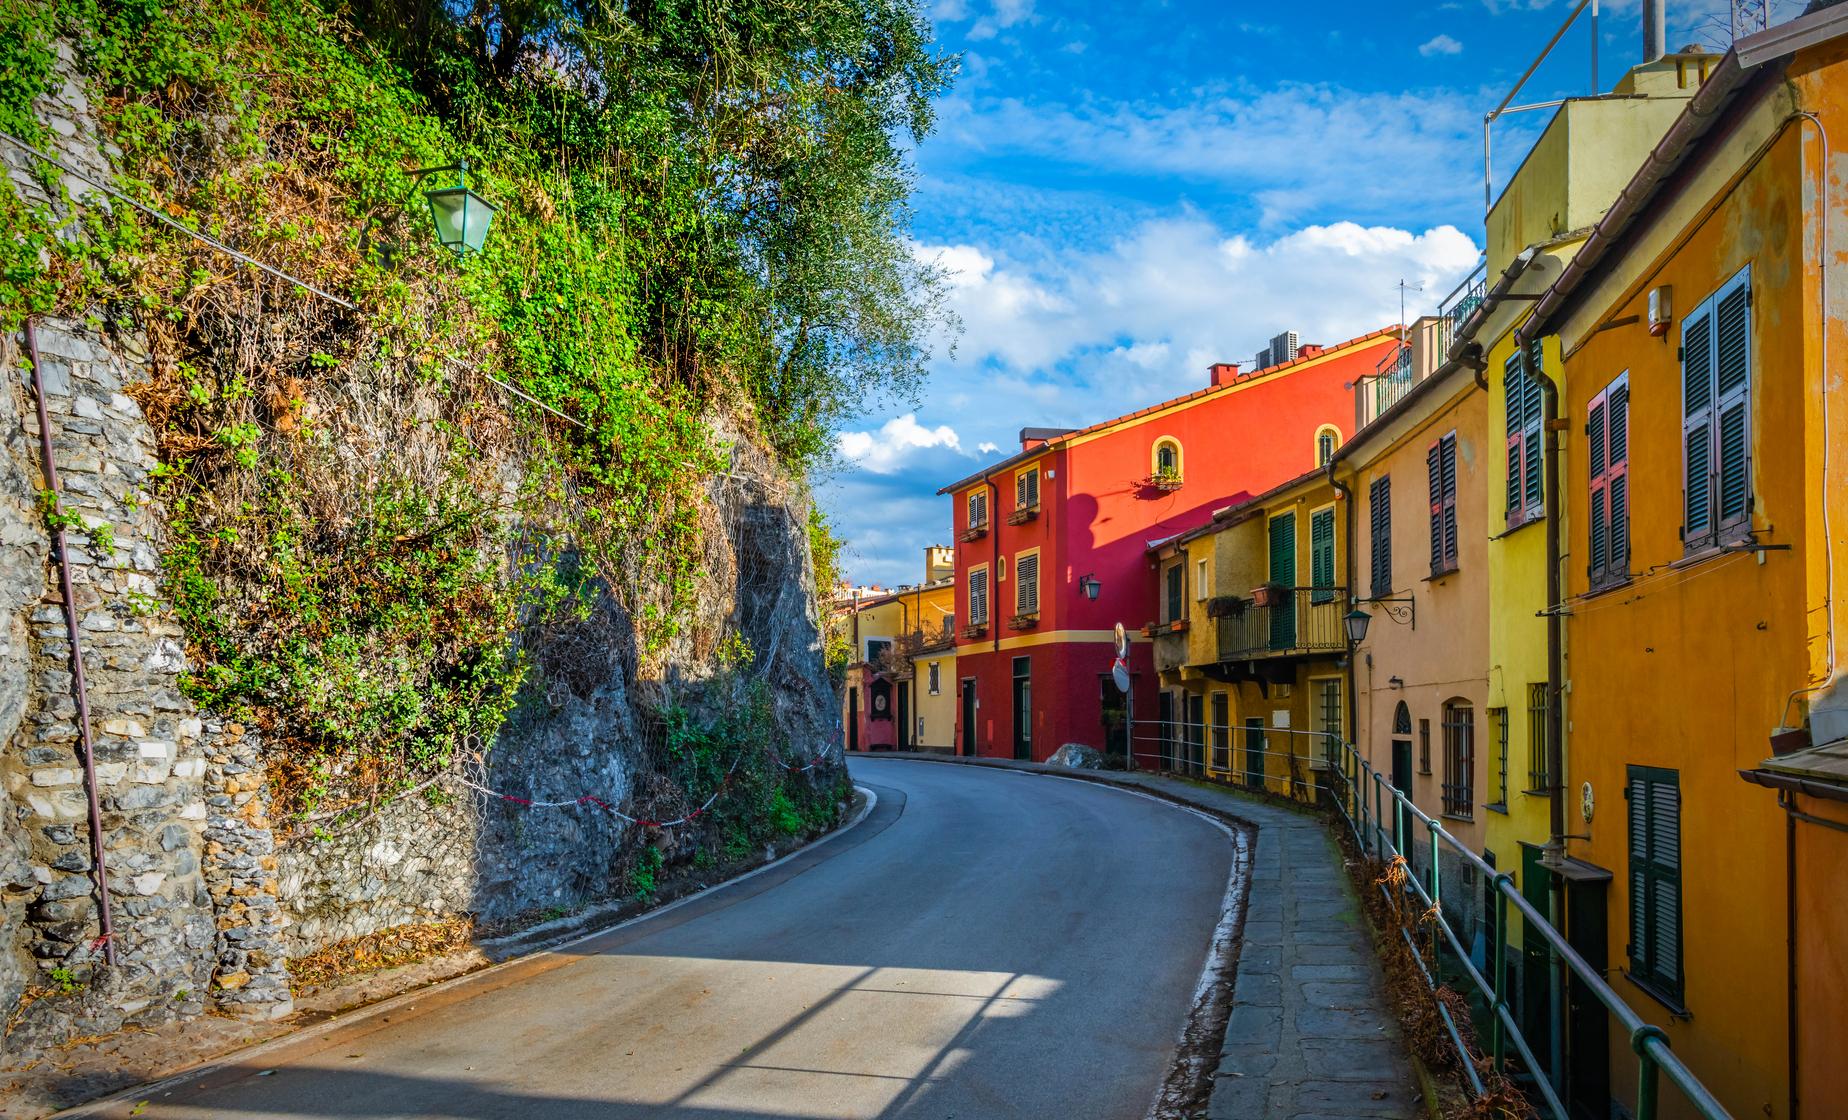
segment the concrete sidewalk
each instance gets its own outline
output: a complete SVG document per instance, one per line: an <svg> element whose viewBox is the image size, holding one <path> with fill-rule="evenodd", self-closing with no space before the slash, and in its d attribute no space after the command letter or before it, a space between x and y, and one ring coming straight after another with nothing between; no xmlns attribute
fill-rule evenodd
<svg viewBox="0 0 1848 1120"><path fill-rule="evenodd" d="M1370 931L1326 823L1316 815L1215 784L1141 772L1086 771L1008 760L959 758L948 755L881 752L875 756L1041 772L1137 788L1236 818L1255 827L1256 835L1231 1011L1206 1120L1365 1118L1372 1120L1413 1120L1426 1112L1395 1018L1387 1006L1382 971Z"/></svg>

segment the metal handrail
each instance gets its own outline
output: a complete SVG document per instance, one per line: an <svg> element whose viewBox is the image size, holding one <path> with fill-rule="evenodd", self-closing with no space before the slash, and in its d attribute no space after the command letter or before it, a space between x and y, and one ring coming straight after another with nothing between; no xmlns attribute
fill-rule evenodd
<svg viewBox="0 0 1848 1120"><path fill-rule="evenodd" d="M1342 619L1348 609L1345 587L1292 587L1280 589L1284 602L1270 605L1247 604L1235 614L1222 615L1216 619L1216 652L1218 660L1223 661L1309 652L1345 652L1348 644Z"/></svg>
<svg viewBox="0 0 1848 1120"><path fill-rule="evenodd" d="M1412 802L1349 743L1340 744L1340 763L1328 771L1339 776L1346 789L1331 789L1333 801L1364 852L1381 859L1388 851L1403 860L1405 835L1391 841L1384 823L1388 797L1409 835L1421 821L1429 833L1431 882L1428 888L1413 875L1404 877L1426 913L1435 911L1435 921L1478 993L1491 1003L1495 1018L1491 1053L1498 1071L1503 1068L1509 1042L1537 1074L1541 1069L1512 1014L1504 992L1479 973L1444 916L1440 903L1439 854L1445 844L1493 882L1496 897L1494 974L1503 989L1507 983L1507 922L1509 906L1523 918L1528 937L1539 935L1553 961L1564 964L1622 1026L1639 1061L1635 1120L1656 1120L1660 1077L1663 1072L1704 1120L1729 1120L1730 1114L1673 1051L1664 1030L1644 1021L1516 889L1511 876L1493 867ZM1547 1077L1535 1077L1553 1117L1567 1120L1568 1112ZM1473 1071L1473 1061L1441 1002L1438 1008L1466 1069ZM1424 967L1415 940L1402 928L1407 940ZM1371 815L1365 788L1370 780L1373 790Z"/></svg>

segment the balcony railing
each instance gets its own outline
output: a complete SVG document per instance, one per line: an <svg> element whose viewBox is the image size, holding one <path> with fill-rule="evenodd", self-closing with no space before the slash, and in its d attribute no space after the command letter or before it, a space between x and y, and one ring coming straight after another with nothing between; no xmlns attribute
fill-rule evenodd
<svg viewBox="0 0 1848 1120"><path fill-rule="evenodd" d="M1487 293L1487 265L1485 261L1476 267L1444 300L1439 307L1440 354L1447 354L1470 316L1482 303Z"/></svg>
<svg viewBox="0 0 1848 1120"><path fill-rule="evenodd" d="M1220 662L1321 652L1345 652L1347 647L1344 620L1348 607L1345 587L1305 588L1280 588L1275 603L1263 605L1250 601L1217 618L1217 653Z"/></svg>
<svg viewBox="0 0 1848 1120"><path fill-rule="evenodd" d="M1362 378L1356 389L1361 396L1362 424L1370 423L1404 396L1415 385L1411 346L1401 344L1381 364L1374 374Z"/></svg>

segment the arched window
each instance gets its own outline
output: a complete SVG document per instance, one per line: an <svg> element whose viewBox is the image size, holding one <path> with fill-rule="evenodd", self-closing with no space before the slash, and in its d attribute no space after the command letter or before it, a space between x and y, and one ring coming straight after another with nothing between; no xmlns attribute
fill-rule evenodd
<svg viewBox="0 0 1848 1120"><path fill-rule="evenodd" d="M1340 430L1331 425L1324 425L1316 432L1316 466L1325 466L1333 457L1341 442Z"/></svg>
<svg viewBox="0 0 1848 1120"><path fill-rule="evenodd" d="M1159 480L1179 480L1182 470L1182 449L1178 441L1170 437L1164 437L1157 440L1153 446L1151 464L1153 476Z"/></svg>
<svg viewBox="0 0 1848 1120"><path fill-rule="evenodd" d="M1396 735L1410 735L1412 731L1412 724L1408 706L1401 700L1396 707L1393 719L1392 732Z"/></svg>

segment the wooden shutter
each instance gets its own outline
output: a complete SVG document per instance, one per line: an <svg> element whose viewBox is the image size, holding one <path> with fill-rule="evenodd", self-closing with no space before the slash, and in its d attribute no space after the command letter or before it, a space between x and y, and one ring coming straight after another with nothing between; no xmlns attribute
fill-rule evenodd
<svg viewBox="0 0 1848 1120"><path fill-rule="evenodd" d="M1449 433L1432 444L1427 455L1431 519L1431 568L1434 575L1458 568L1458 530L1456 518L1457 474L1455 433Z"/></svg>
<svg viewBox="0 0 1848 1120"><path fill-rule="evenodd" d="M1594 397L1589 406L1586 428L1589 459L1589 507L1588 576L1592 587L1600 587L1609 577L1609 558L1610 519L1609 515L1607 423L1609 389Z"/></svg>
<svg viewBox="0 0 1848 1120"><path fill-rule="evenodd" d="M1506 449L1505 505L1507 521L1512 526L1524 520L1523 484L1525 424L1525 377L1518 352L1508 358L1504 366L1504 390Z"/></svg>
<svg viewBox="0 0 1848 1120"><path fill-rule="evenodd" d="M1683 446L1684 450L1684 506L1683 541L1690 550L1712 539L1715 525L1712 504L1713 482L1713 339L1711 305L1705 302L1682 323Z"/></svg>
<svg viewBox="0 0 1848 1120"><path fill-rule="evenodd" d="M1016 476L1016 498L1015 505L1017 509L1026 509L1038 505L1038 470L1033 469Z"/></svg>
<svg viewBox="0 0 1848 1120"><path fill-rule="evenodd" d="M1523 380L1523 450L1524 454L1522 499L1525 519L1539 517L1543 510L1543 496L1542 483L1544 440L1542 434L1543 393L1540 378L1526 376ZM1532 366L1536 371L1542 367L1542 341L1535 339L1530 347Z"/></svg>
<svg viewBox="0 0 1848 1120"><path fill-rule="evenodd" d="M1679 861L1680 803L1677 771L1653 767L1629 766L1625 794L1629 804L1629 954L1632 974L1661 994L1677 1001L1682 993L1681 870Z"/></svg>
<svg viewBox="0 0 1848 1120"><path fill-rule="evenodd" d="M1311 557L1313 596L1314 602L1327 602L1334 598L1335 579L1334 530L1334 511L1329 509L1315 511L1311 516Z"/></svg>
<svg viewBox="0 0 1848 1120"><path fill-rule="evenodd" d="M1030 614L1037 613L1039 609L1038 586L1038 553L1019 556L1015 562L1016 606L1016 614Z"/></svg>
<svg viewBox="0 0 1848 1120"><path fill-rule="evenodd" d="M1375 480L1370 484L1369 497L1371 571L1371 593L1376 599L1392 595L1391 564L1391 524L1390 475Z"/></svg>
<svg viewBox="0 0 1848 1120"><path fill-rule="evenodd" d="M1441 440L1430 445L1427 454L1428 490L1429 499L1430 567L1434 574L1443 570L1445 553L1444 542L1444 493L1441 464Z"/></svg>
<svg viewBox="0 0 1848 1120"><path fill-rule="evenodd" d="M977 569L970 572L968 586L970 624L982 624L988 620L988 569Z"/></svg>
<svg viewBox="0 0 1848 1120"><path fill-rule="evenodd" d="M1628 415L1629 389L1626 373L1606 390L1606 482L1608 526L1608 539L1605 574L1608 582L1623 582L1629 579L1630 545L1628 507Z"/></svg>
<svg viewBox="0 0 1848 1120"><path fill-rule="evenodd" d="M1743 271L1726 284L1715 297L1714 324L1714 366L1716 433L1714 474L1717 480L1715 520L1719 528L1748 524L1751 510L1749 415L1748 406L1750 375L1750 298L1749 275Z"/></svg>
<svg viewBox="0 0 1848 1120"><path fill-rule="evenodd" d="M986 525L987 520L986 501L986 494L981 492L971 493L968 500L968 521L969 527L973 528Z"/></svg>
<svg viewBox="0 0 1848 1120"><path fill-rule="evenodd" d="M1288 649L1295 645L1295 596L1292 590L1296 582L1296 542L1293 513L1283 513L1269 520L1269 581L1285 588L1282 601L1270 608L1270 644L1272 649Z"/></svg>

